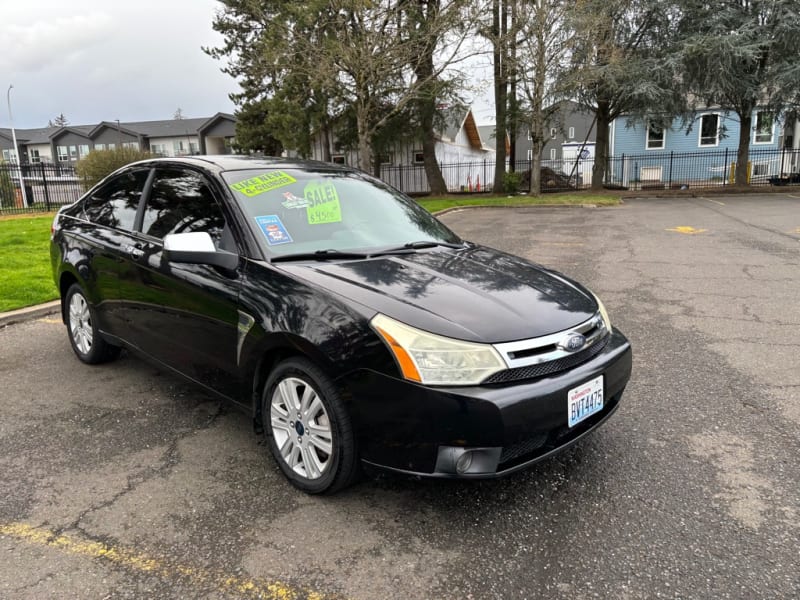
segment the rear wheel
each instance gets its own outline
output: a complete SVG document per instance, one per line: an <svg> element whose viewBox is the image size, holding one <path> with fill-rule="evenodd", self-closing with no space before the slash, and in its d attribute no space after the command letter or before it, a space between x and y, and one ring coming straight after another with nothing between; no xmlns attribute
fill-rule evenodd
<svg viewBox="0 0 800 600"><path fill-rule="evenodd" d="M274 369L264 389L262 411L265 434L272 453L286 477L298 488L310 494L332 493L345 487L355 480L358 470L357 452L351 422L338 389L322 370L305 358L292 358L282 362Z"/></svg>
<svg viewBox="0 0 800 600"><path fill-rule="evenodd" d="M82 290L78 284L72 284L68 290L64 300L65 304L65 318L68 334L73 350L80 360L89 364L96 364L109 361L117 357L121 349L110 344L103 339L98 332L94 310L86 298Z"/></svg>

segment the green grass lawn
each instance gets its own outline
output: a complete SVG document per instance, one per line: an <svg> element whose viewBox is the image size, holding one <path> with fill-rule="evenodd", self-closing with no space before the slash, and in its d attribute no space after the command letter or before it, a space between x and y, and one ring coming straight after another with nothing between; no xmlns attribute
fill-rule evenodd
<svg viewBox="0 0 800 600"><path fill-rule="evenodd" d="M417 202L431 212L437 212L448 208L464 206L527 206L560 204L567 205L593 204L599 206L613 206L621 203L619 195L572 193L548 193L539 197L519 196L497 196L493 195L479 196L473 195L417 198Z"/></svg>
<svg viewBox="0 0 800 600"><path fill-rule="evenodd" d="M59 296L52 278L49 254L49 237L53 214L44 216L30 216L0 219L0 312L3 312L52 300Z"/></svg>

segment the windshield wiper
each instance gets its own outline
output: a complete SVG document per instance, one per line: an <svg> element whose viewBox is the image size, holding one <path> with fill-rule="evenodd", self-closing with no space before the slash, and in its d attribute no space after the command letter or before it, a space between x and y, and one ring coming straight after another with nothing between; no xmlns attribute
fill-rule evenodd
<svg viewBox="0 0 800 600"><path fill-rule="evenodd" d="M409 242L399 246L376 250L370 254L375 255L399 253L403 253L419 249L423 249L437 247L445 247L457 249L462 249L466 247L464 243L457 243L429 240L423 240L419 241Z"/></svg>
<svg viewBox="0 0 800 600"><path fill-rule="evenodd" d="M270 263L299 260L316 260L339 259L358 259L367 258L371 255L365 252L347 251L343 251L332 249L323 249L309 252L302 252L275 256L270 258Z"/></svg>

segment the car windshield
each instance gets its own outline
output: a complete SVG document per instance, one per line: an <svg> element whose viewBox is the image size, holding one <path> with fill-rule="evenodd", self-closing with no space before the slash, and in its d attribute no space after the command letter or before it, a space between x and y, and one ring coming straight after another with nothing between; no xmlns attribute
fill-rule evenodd
<svg viewBox="0 0 800 600"><path fill-rule="evenodd" d="M262 246L271 257L319 253L319 257L335 257L338 251L370 253L407 246L410 250L425 247L421 242L434 242L429 245L461 243L459 238L412 200L381 182L369 180L356 172L288 169L225 171L223 177L237 200Z"/></svg>

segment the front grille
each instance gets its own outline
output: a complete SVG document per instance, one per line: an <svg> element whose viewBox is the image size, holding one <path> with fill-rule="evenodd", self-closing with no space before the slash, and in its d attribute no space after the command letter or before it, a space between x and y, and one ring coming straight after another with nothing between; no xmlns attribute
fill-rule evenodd
<svg viewBox="0 0 800 600"><path fill-rule="evenodd" d="M494 374L482 382L482 384L497 384L528 379L533 379L573 368L599 354L608 343L610 336L606 336L591 346L575 354L551 361L533 365L504 370Z"/></svg>

